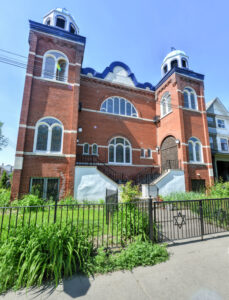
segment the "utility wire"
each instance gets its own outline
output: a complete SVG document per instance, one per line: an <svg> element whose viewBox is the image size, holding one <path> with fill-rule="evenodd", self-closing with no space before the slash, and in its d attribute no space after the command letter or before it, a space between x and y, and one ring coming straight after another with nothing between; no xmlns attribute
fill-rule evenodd
<svg viewBox="0 0 229 300"><path fill-rule="evenodd" d="M1 56L0 54L0 63L4 63L10 65L24 69L28 69L26 70L30 73L34 73L34 71L43 73L42 72L42 68L43 62L35 58L35 63L32 65L27 64L27 62L23 62L23 61L12 58L5 56ZM9 51L2 49L0 49L0 52L8 53L9 54L23 58L27 60L28 58L25 56L18 54L14 52ZM54 72L45 71L46 78L52 79L56 77L56 73ZM169 105L173 108L179 109L181 107L178 105L171 104ZM69 77L67 76L60 76L63 82L64 81ZM159 100L156 104L159 105L161 105L160 104ZM40 76L40 75L41 74L37 75Z"/></svg>

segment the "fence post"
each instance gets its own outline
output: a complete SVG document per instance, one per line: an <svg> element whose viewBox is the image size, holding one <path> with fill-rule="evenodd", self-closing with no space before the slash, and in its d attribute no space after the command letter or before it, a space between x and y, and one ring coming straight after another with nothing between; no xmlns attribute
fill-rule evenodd
<svg viewBox="0 0 229 300"><path fill-rule="evenodd" d="M150 198L148 200L148 206L149 222L149 237L152 242L153 240L153 223L152 208L152 198L150 195Z"/></svg>
<svg viewBox="0 0 229 300"><path fill-rule="evenodd" d="M200 214L200 218L201 232L201 240L203 240L204 232L204 226L203 215L203 211L202 202L200 199L199 204Z"/></svg>
<svg viewBox="0 0 229 300"><path fill-rule="evenodd" d="M56 219L57 209L57 203L58 201L56 197L55 202L54 215L54 225L56 223Z"/></svg>

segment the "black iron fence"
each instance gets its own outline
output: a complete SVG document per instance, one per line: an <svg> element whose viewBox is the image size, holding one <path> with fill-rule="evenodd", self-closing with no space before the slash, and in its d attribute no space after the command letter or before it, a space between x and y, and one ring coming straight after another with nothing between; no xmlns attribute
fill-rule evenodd
<svg viewBox="0 0 229 300"><path fill-rule="evenodd" d="M197 200L175 201L154 202L152 208L152 221L156 226L158 234L155 238L157 242L161 242L200 237L203 239L204 235L226 232L229 230L229 198L223 199L205 199Z"/></svg>
<svg viewBox="0 0 229 300"><path fill-rule="evenodd" d="M229 198L223 199L211 199L176 201L169 201L155 202L150 199L146 201L137 201L130 203L119 203L111 201L103 204L81 204L32 206L24 207L0 207L0 240L7 239L11 231L24 226L44 226L55 223L61 227L70 226L77 231L83 231L94 244L94 246L115 247L123 246L133 241L137 236L148 237L155 242L164 242L197 237L202 237L205 235L229 231Z"/></svg>

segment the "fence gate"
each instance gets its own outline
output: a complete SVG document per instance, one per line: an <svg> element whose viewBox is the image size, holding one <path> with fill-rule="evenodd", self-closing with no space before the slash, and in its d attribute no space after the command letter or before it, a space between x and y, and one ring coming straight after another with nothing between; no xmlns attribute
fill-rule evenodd
<svg viewBox="0 0 229 300"><path fill-rule="evenodd" d="M110 219L115 211L118 210L118 190L112 190L106 189L106 201L105 199L106 207L106 224L108 224L110 223Z"/></svg>
<svg viewBox="0 0 229 300"><path fill-rule="evenodd" d="M149 219L150 224L151 237L157 242L162 242L199 237L203 238L204 235L220 233L229 231L229 199L206 199L198 200L172 201L154 202L148 207L151 211Z"/></svg>

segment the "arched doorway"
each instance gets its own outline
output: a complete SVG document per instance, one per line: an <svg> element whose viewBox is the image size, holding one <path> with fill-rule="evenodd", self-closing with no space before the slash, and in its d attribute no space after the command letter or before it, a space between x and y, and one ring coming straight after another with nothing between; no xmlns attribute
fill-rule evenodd
<svg viewBox="0 0 229 300"><path fill-rule="evenodd" d="M162 172L169 169L177 169L179 168L178 163L178 150L175 138L172 136L167 136L163 141L161 145L161 160Z"/></svg>

